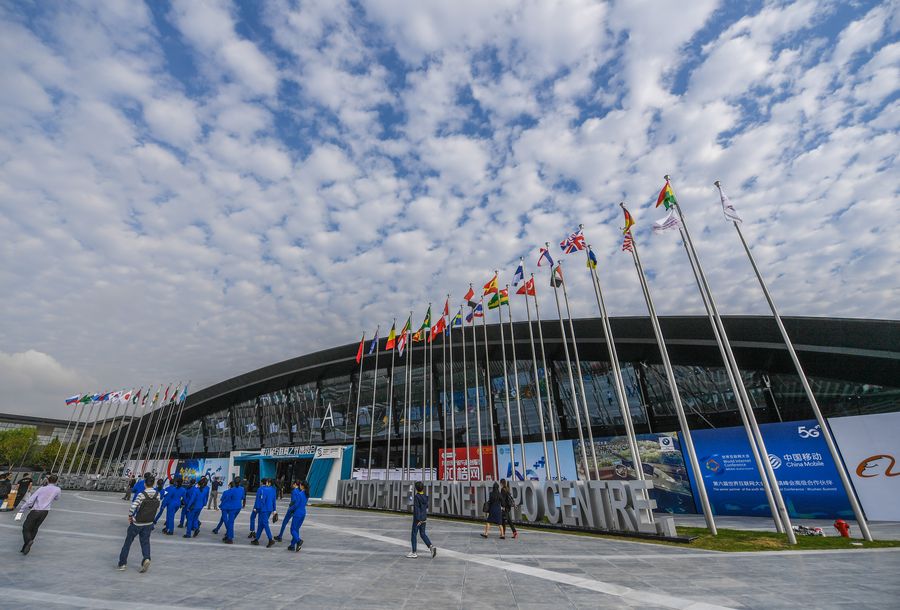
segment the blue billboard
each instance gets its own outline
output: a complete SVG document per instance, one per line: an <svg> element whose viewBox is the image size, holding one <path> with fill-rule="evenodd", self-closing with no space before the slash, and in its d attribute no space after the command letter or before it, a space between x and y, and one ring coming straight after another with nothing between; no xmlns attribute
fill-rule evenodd
<svg viewBox="0 0 900 610"><path fill-rule="evenodd" d="M815 419L782 423L764 424L760 427L779 486L791 517L798 518L852 518L853 514L844 492L834 463ZM714 513L719 515L771 516L769 508L744 427L733 427L692 431L700 468ZM687 463L694 498L699 498L696 481L696 475Z"/></svg>

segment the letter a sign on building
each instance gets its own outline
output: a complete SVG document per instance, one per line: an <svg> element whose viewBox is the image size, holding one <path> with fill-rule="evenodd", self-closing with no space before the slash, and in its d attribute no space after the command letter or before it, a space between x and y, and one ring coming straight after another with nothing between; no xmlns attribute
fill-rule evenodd
<svg viewBox="0 0 900 610"><path fill-rule="evenodd" d="M335 427L332 410L332 404L329 402L324 416L322 420L321 428L324 428L326 421L330 421L332 428Z"/></svg>

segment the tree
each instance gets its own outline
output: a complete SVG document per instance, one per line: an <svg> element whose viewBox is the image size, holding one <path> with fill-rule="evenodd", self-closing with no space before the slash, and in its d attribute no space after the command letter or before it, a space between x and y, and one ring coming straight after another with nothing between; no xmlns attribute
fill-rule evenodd
<svg viewBox="0 0 900 610"><path fill-rule="evenodd" d="M49 471L53 465L55 460L59 466L59 461L63 456L65 449L59 439L55 437L45 446L36 445L29 459L32 465L37 469L44 471Z"/></svg>
<svg viewBox="0 0 900 610"><path fill-rule="evenodd" d="M22 465L31 450L36 446L37 438L37 432L35 428L27 427L0 431L0 463L6 464L10 469Z"/></svg>

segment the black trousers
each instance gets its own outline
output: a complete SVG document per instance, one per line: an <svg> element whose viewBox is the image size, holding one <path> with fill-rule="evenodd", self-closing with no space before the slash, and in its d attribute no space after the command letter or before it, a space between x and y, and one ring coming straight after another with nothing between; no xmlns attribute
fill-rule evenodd
<svg viewBox="0 0 900 610"><path fill-rule="evenodd" d="M510 527L512 532L516 534L516 528L511 519L511 511L503 511L502 516L502 521L504 526Z"/></svg>
<svg viewBox="0 0 900 610"><path fill-rule="evenodd" d="M47 510L31 510L27 515L23 524L22 530L24 543L23 547L34 540L41 525L47 516L49 511Z"/></svg>

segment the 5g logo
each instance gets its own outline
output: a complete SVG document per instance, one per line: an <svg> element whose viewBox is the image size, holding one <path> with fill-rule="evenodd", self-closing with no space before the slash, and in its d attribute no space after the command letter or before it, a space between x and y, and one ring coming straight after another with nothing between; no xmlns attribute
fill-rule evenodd
<svg viewBox="0 0 900 610"><path fill-rule="evenodd" d="M820 427L821 426L817 425L807 430L806 426L798 426L797 432L800 438L816 438L820 436Z"/></svg>

